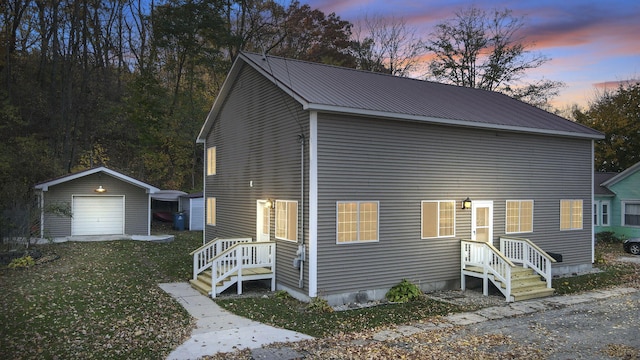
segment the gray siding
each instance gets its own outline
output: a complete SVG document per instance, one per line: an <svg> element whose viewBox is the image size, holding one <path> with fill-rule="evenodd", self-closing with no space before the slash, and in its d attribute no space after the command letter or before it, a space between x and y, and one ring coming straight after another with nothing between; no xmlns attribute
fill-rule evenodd
<svg viewBox="0 0 640 360"><path fill-rule="evenodd" d="M205 177L205 197L216 197L216 226L205 226L205 239L237 237L256 237L256 201L260 199L293 200L301 204L301 147L297 137L302 131L308 138L308 113L301 110L301 106L248 66L244 66L228 95L206 139L206 148L216 146L217 160L217 174ZM294 288L298 288L298 271L291 266L298 245L294 242L275 239L275 210L271 209L271 241L277 241L277 283ZM308 214L307 206L308 201L304 198L305 234ZM305 280L308 270L305 265ZM306 154L305 166L309 161Z"/></svg>
<svg viewBox="0 0 640 360"><path fill-rule="evenodd" d="M107 191L107 195L125 195L125 233L131 235L147 235L149 220L149 196L144 189L103 173L97 173L49 187L48 191L44 192L45 208L48 204L65 203L71 205L73 195L98 195L93 191L101 184ZM58 216L50 214L45 214L44 227L44 237L62 237L71 235L71 218Z"/></svg>
<svg viewBox="0 0 640 360"><path fill-rule="evenodd" d="M534 233L512 235L529 238L545 250L564 254L564 265L591 264L591 140L584 140L433 125L417 123L369 119L322 114L318 121L318 289L320 294L336 294L361 290L387 288L396 284L404 277L421 284L460 280L460 238L470 238L471 211L460 209L460 201L468 196L473 200L492 200L494 208L494 239L505 232L505 200L534 200ZM379 242L362 244L336 244L336 201L371 200L379 201ZM456 200L456 237L441 239L420 239L421 200ZM582 199L584 203L584 230L559 231L559 199Z"/></svg>

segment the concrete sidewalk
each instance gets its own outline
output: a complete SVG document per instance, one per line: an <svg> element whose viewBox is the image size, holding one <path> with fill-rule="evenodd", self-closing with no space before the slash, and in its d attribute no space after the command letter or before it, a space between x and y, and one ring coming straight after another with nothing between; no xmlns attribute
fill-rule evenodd
<svg viewBox="0 0 640 360"><path fill-rule="evenodd" d="M193 331L190 339L177 348L167 358L171 360L196 359L207 355L211 355L221 352L227 352L247 348L258 348L264 345L277 342L293 342L313 338L304 334L270 326L241 317L223 309L209 298L201 294L186 283L166 283L159 285L161 289L168 293L180 303L197 321L197 327Z"/></svg>

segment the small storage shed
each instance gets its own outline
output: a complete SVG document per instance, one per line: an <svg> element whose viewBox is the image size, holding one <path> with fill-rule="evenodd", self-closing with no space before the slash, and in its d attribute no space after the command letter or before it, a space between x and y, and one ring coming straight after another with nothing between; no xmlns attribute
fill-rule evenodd
<svg viewBox="0 0 640 360"><path fill-rule="evenodd" d="M54 237L100 235L150 235L151 203L151 195L160 189L105 167L99 167L64 176L35 185L41 211L41 218L40 237Z"/></svg>
<svg viewBox="0 0 640 360"><path fill-rule="evenodd" d="M185 195L180 197L179 210L185 212L187 216L187 225L189 230L194 231L200 231L204 229L204 203L203 192L198 192L200 193L196 193Z"/></svg>

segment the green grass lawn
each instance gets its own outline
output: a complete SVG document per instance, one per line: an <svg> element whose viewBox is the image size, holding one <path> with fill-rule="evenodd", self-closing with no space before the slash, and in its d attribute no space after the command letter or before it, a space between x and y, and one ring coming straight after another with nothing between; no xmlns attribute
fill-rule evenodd
<svg viewBox="0 0 640 360"><path fill-rule="evenodd" d="M163 282L185 281L190 277L192 260L188 253L202 244L201 232L181 232L171 243L155 243L134 241L72 242L39 246L43 254L57 254L60 259L28 268L0 270L0 353L4 354L3 358L28 359L163 359L188 337L192 326L190 316L181 306L156 285Z"/></svg>
<svg viewBox="0 0 640 360"><path fill-rule="evenodd" d="M23 269L0 268L0 353L3 358L24 359L162 359L189 337L193 324L191 318L181 306L156 285L163 282L186 281L191 275L192 260L188 253L201 245L201 232L179 232L172 243L157 243L126 241L67 243L38 246L44 254L57 254L60 259ZM311 311L307 305L276 292L265 296L230 297L217 300L220 305L238 314L269 324L298 331L319 337L367 330L386 325L413 322L453 312L473 310L424 298L420 300L404 304L393 304L339 312ZM600 273L554 280L554 286L560 294L565 294L624 284L638 287L638 266L627 264L617 264L613 260L622 254L620 244L598 246L597 265L604 271Z"/></svg>

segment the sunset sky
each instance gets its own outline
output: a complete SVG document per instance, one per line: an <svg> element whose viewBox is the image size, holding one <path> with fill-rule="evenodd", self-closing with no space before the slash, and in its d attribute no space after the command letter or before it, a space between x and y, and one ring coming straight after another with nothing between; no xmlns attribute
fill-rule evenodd
<svg viewBox="0 0 640 360"><path fill-rule="evenodd" d="M379 16L392 16L403 19L410 26L416 29L421 38L426 39L435 24L454 17L455 11L466 8L473 4L486 10L499 9L511 9L515 16L524 16L525 42L535 44L531 49L552 59L539 69L529 73L532 80L543 78L562 81L567 84L552 104L560 108L576 103L584 107L593 99L598 90L604 88L615 89L620 81L632 79L640 80L640 0L538 0L534 1L492 0L476 1L412 0L308 0L300 2L309 4L312 8L321 10L326 14L334 12L342 19L354 23L365 14Z"/></svg>

